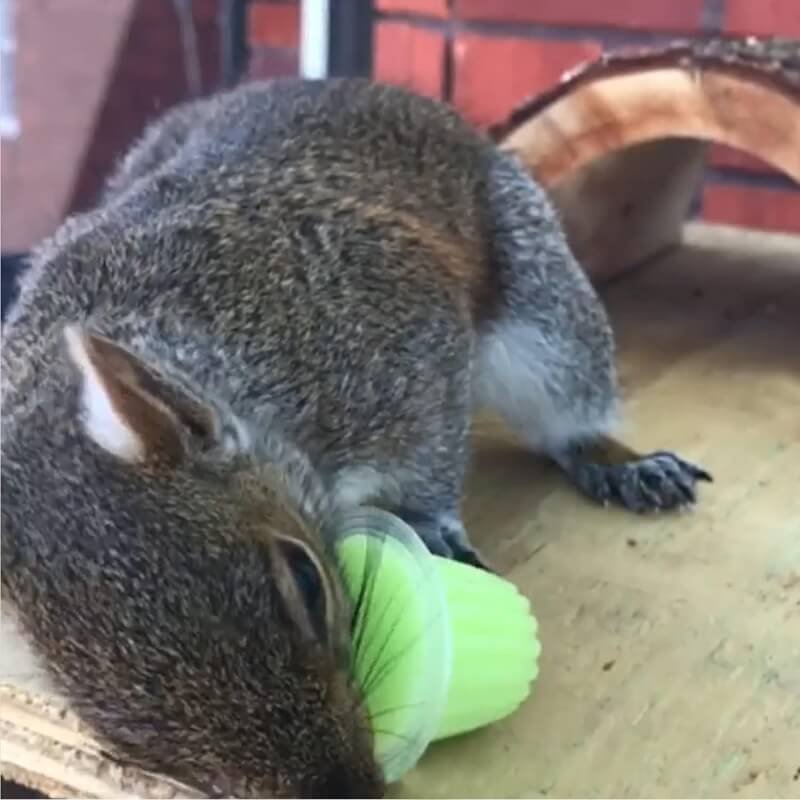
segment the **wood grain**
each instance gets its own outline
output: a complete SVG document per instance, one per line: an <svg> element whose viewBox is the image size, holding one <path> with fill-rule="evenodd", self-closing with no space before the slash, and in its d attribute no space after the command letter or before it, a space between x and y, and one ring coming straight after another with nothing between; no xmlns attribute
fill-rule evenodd
<svg viewBox="0 0 800 800"><path fill-rule="evenodd" d="M519 449L494 420L478 420L475 435L480 450L471 477L466 517L473 536L529 596L540 622L543 646L542 671L532 697L515 716L491 728L435 746L395 794L410 797L800 797L800 736L800 239L691 227L681 251L612 282L604 292L620 341L621 372L627 401L629 440L642 449L672 448L712 470L716 483L701 487L701 500L692 513L643 517L595 507L576 496L553 469Z"/></svg>

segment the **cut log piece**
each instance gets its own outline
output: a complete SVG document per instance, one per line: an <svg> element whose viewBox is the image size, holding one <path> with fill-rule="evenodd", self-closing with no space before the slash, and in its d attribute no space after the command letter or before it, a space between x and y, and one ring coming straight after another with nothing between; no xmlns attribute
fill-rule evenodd
<svg viewBox="0 0 800 800"><path fill-rule="evenodd" d="M167 778L122 765L111 759L58 699L41 693L30 693L4 682L0 687L0 737L2 741L2 774L4 778L56 798L76 797L87 798L196 798L204 796Z"/></svg>
<svg viewBox="0 0 800 800"><path fill-rule="evenodd" d="M753 154L800 182L800 41L717 40L700 44L677 44L660 50L612 52L567 74L556 87L522 105L491 132L504 146L518 150L545 185L553 185L578 168L605 154L637 143L669 137L681 137L720 142Z"/></svg>
<svg viewBox="0 0 800 800"><path fill-rule="evenodd" d="M800 183L800 41L746 39L674 44L664 48L609 53L568 73L557 86L523 104L491 132L500 146L516 151L535 176L547 187L562 214L570 242L584 266L595 277L606 277L642 261L678 242L681 229L702 176L704 142L718 142L749 152Z"/></svg>
<svg viewBox="0 0 800 800"><path fill-rule="evenodd" d="M680 241L683 228L704 172L706 145L696 140L682 139L665 139L632 146L599 158L567 176L549 190L558 209L572 249L579 261L596 283L672 249Z"/></svg>

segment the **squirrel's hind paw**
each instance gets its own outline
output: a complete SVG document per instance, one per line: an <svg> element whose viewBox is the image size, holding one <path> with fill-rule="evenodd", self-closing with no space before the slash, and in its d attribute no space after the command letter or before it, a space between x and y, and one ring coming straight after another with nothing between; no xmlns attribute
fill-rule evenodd
<svg viewBox="0 0 800 800"><path fill-rule="evenodd" d="M682 459L670 452L660 451L617 465L603 465L591 463L581 463L574 468L573 476L579 488L595 501L603 503L615 502L632 511L643 513L652 511L671 510L692 505L696 500L696 485L698 481L713 481L712 476L703 469Z"/></svg>

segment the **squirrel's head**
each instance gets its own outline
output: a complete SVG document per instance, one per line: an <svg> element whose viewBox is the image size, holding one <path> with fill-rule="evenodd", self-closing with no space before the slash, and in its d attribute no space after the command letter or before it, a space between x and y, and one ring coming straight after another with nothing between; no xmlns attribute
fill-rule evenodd
<svg viewBox="0 0 800 800"><path fill-rule="evenodd" d="M76 433L97 484L81 490L91 494L93 551L85 559L96 562L94 581L104 582L101 608L92 610L97 639L83 646L97 662L84 664L85 674L68 680L79 712L127 758L223 796L375 797L383 794L383 783L363 702L349 672L350 611L335 564L319 532L286 497L278 471L259 465L229 440L237 436L213 404L128 349L104 337L70 326L66 331L67 349L79 384ZM112 690L90 685L94 675L117 691L119 701L98 709L97 697ZM107 642L101 632L114 625L117 641Z"/></svg>

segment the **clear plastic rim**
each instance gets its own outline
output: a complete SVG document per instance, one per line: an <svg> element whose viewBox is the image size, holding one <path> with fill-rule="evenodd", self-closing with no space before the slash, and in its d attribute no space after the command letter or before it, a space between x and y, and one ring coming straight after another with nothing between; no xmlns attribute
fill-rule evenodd
<svg viewBox="0 0 800 800"><path fill-rule="evenodd" d="M378 539L389 538L401 545L413 568L415 588L413 595L425 607L426 634L421 643L424 667L421 674L410 676L409 701L419 710L411 725L411 730L397 732L403 736L381 756L381 766L388 783L398 780L415 765L433 739L444 711L451 677L452 659L452 639L445 593L432 556L425 545L412 528L393 514L373 507L360 507L340 512L329 522L335 546L351 536L364 534Z"/></svg>

